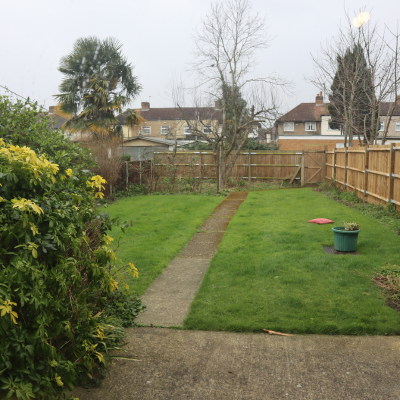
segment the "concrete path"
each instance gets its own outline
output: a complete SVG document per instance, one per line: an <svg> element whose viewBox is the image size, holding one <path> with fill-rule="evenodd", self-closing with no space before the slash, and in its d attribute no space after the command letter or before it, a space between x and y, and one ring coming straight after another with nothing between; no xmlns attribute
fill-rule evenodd
<svg viewBox="0 0 400 400"><path fill-rule="evenodd" d="M190 306L212 259L216 252L231 218L236 212L240 205L247 198L247 192L240 192L231 194L217 206L211 215L203 224L196 235L191 239L186 247L168 266L163 272L150 286L142 298L143 303L147 306L147 311L139 315L135 322L143 325L162 326L181 326L189 311Z"/></svg>
<svg viewBox="0 0 400 400"><path fill-rule="evenodd" d="M110 377L106 378L101 387L89 391L77 387L72 394L82 400L145 400L149 399L198 400L242 399L251 400L277 400L281 399L328 400L352 399L391 400L400 399L400 339L396 337L366 337L302 335L291 337L271 336L264 334L192 331L152 328L128 329L129 348L140 361L119 360L110 371Z"/></svg>

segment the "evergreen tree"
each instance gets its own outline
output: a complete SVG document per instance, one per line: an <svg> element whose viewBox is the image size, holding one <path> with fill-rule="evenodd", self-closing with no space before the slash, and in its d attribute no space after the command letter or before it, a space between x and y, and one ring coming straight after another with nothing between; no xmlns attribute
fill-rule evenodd
<svg viewBox="0 0 400 400"><path fill-rule="evenodd" d="M368 68L363 49L358 43L352 49L348 48L343 56L337 56L337 70L331 88L331 94L329 98L330 103L328 109L332 117L331 126L334 129L341 129L349 139L350 146L352 143L352 139L353 135L361 135L365 134L369 141L374 136L377 129L371 126L373 113L377 114L377 110L373 110L373 103L374 89L371 74Z"/></svg>

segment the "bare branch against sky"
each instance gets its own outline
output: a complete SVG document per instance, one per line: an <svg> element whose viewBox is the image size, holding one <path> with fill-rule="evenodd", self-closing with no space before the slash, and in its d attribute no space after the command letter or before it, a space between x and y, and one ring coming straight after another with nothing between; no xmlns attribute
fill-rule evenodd
<svg viewBox="0 0 400 400"><path fill-rule="evenodd" d="M141 101L148 101L151 95L151 103L153 107L173 106L168 85L172 70L179 76L192 59L191 36L194 28L200 28L200 23L210 8L211 0L149 0L145 2L116 0L111 3L104 0L67 0L60 2L45 0L2 1L0 32L2 39L0 43L0 52L2 59L0 66L0 85L6 86L25 97L29 96L47 107L54 102L52 95L57 93L62 78L57 69L61 57L66 54L78 37L97 36L103 39L110 36L117 38L123 45L127 58L135 67L134 73L143 85L141 96L131 106L138 107ZM361 3L357 0L323 2L319 0L288 0L280 2L253 0L253 9L260 15L267 15L269 31L274 38L268 49L257 56L258 63L254 68L254 76L264 76L263 71L274 72L291 80L297 85L293 97L287 96L283 100L288 109L302 102L313 102L317 89L304 80L304 76L310 76L313 68L310 53L314 53L326 39L336 36L339 25L345 20L345 10L353 17L362 6L371 11L370 23L380 23L395 31L398 17L398 0L365 0ZM184 78L188 86L192 86L194 78Z"/></svg>

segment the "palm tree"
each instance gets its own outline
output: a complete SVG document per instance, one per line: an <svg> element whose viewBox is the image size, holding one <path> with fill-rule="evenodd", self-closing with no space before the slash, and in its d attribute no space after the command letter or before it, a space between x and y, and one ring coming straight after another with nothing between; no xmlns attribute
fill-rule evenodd
<svg viewBox="0 0 400 400"><path fill-rule="evenodd" d="M119 132L118 123L114 113L120 113L123 107L130 103L140 92L141 86L137 81L137 77L132 74L132 66L121 53L121 45L114 37L101 40L97 37L79 38L74 44L72 52L60 60L59 71L65 76L59 88L61 93L54 96L58 99L58 112L69 120L62 126L72 132L89 132L102 136L117 136Z"/></svg>
<svg viewBox="0 0 400 400"><path fill-rule="evenodd" d="M140 116L139 112L132 109L128 109L126 112L126 124L131 128L131 132L133 132L133 128L135 127L139 128L143 125L146 120L141 116Z"/></svg>

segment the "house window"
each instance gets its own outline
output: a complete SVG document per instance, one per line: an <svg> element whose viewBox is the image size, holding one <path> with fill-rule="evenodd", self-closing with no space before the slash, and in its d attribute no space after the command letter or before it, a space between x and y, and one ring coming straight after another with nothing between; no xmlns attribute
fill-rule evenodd
<svg viewBox="0 0 400 400"><path fill-rule="evenodd" d="M383 131L384 129L384 122L380 122L379 131Z"/></svg>
<svg viewBox="0 0 400 400"><path fill-rule="evenodd" d="M142 134L145 135L150 135L151 133L151 127L149 126L143 126L142 129Z"/></svg>
<svg viewBox="0 0 400 400"><path fill-rule="evenodd" d="M316 122L306 122L305 127L305 131L316 131Z"/></svg>
<svg viewBox="0 0 400 400"><path fill-rule="evenodd" d="M203 133L206 134L210 134L212 133L211 126L212 125L207 125L203 126Z"/></svg>
<svg viewBox="0 0 400 400"><path fill-rule="evenodd" d="M398 131L400 131L400 121L397 121L395 126L395 130Z"/></svg>
<svg viewBox="0 0 400 400"><path fill-rule="evenodd" d="M284 132L293 132L294 130L294 122L285 122L284 125Z"/></svg>
<svg viewBox="0 0 400 400"><path fill-rule="evenodd" d="M165 135L170 133L169 126L161 126L161 134L165 134Z"/></svg>
<svg viewBox="0 0 400 400"><path fill-rule="evenodd" d="M184 133L185 135L189 135L193 133L192 132L190 128L188 127L190 126L185 125L184 128Z"/></svg>

